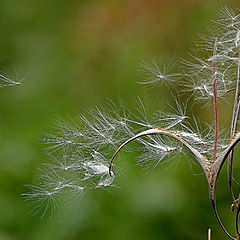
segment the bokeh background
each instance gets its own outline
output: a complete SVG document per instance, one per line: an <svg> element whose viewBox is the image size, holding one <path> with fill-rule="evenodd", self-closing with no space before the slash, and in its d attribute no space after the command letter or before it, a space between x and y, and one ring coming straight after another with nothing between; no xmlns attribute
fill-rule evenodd
<svg viewBox="0 0 240 240"><path fill-rule="evenodd" d="M188 53L199 38L197 33L204 33L211 20L216 18L217 10L224 5L237 6L239 1L203 0L78 0L59 1L43 0L0 0L0 61L5 73L14 78L26 78L22 86L0 89L0 240L32 239L37 240L76 240L110 240L201 239L207 239L207 229L211 227L213 239L226 239L217 223L210 205L206 181L198 166L193 165L189 159L182 158L149 171L143 174L141 169L135 165L134 154L125 154L124 159L119 163L124 170L118 182L121 188L108 191L94 191L84 195L81 201L73 206L63 206L59 214L54 215L51 220L28 214L30 208L21 195L28 190L24 185L35 181L39 176L38 166L48 161L42 150L44 146L38 143L42 132L52 131L55 115L62 116L84 114L88 109L100 104L107 98L114 99L119 96L130 109L134 108L136 96L140 96L149 114L156 109L168 110L172 100L169 88L163 85L152 88L145 88L135 82L143 79L138 70L140 61L150 61L154 57L161 66L168 63L171 59L188 58ZM229 231L234 231L234 216L230 212L231 201L227 187L225 170L220 179L218 194L218 207L224 222ZM213 118L212 106L203 107L189 104L196 117L211 122ZM222 104L222 124L229 124L231 110L228 105Z"/></svg>

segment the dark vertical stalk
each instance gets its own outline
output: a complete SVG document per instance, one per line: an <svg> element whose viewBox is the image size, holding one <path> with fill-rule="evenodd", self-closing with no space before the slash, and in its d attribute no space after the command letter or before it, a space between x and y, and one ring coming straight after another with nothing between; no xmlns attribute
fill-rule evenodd
<svg viewBox="0 0 240 240"><path fill-rule="evenodd" d="M237 128L237 124L239 116L240 97L240 52L239 50L238 57L239 57L237 71L237 77L236 86L234 103L233 110L231 128L231 138L236 132ZM233 201L235 201L236 200L233 192L232 185L232 180L233 164L234 150L232 150L228 163L228 178L229 188Z"/></svg>
<svg viewBox="0 0 240 240"><path fill-rule="evenodd" d="M211 203L216 217L219 223L219 224L224 232L230 239L235 240L235 238L231 236L225 228L221 221L220 216L219 218L218 212L216 206L216 201L215 199L211 199Z"/></svg>

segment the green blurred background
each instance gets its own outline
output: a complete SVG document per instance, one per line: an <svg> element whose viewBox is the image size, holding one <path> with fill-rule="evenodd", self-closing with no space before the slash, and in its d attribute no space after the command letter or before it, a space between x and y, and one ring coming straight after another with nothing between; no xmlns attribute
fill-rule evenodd
<svg viewBox="0 0 240 240"><path fill-rule="evenodd" d="M135 82L142 79L138 69L139 63L143 60L150 61L154 56L161 66L174 58L188 58L188 52L198 38L197 33L204 33L211 20L215 19L218 8L225 5L235 6L240 1L204 0L96 0L70 0L66 1L36 0L0 0L0 63L7 69L9 76L20 78L26 77L22 86L0 89L0 240L31 239L86 240L96 239L100 240L143 239L153 240L158 239L207 239L207 229L211 228L213 232L213 239L226 239L217 223L210 205L206 181L199 167L192 165L188 159L183 158L142 174L141 168L136 167L133 154L125 154L124 160L119 163L124 170L118 182L122 188L108 191L96 191L85 194L82 200L72 207L66 205L51 221L29 214L30 207L24 201L21 194L27 191L23 184L32 183L39 175L38 167L43 163L48 161L42 152L43 146L39 142L42 131L52 131L53 119L56 115L62 116L83 114L90 108L100 103L104 103L104 99L120 97L131 110L135 106L135 97L140 96L150 113L155 109L169 109L167 102L171 103L172 99L166 86L145 88ZM234 217L230 212L231 199L228 194L225 171L220 178L218 194L218 207L225 224L230 231L234 230ZM193 105L195 117L212 122L212 109L204 108L199 111L199 105ZM231 109L223 104L222 122L228 124Z"/></svg>

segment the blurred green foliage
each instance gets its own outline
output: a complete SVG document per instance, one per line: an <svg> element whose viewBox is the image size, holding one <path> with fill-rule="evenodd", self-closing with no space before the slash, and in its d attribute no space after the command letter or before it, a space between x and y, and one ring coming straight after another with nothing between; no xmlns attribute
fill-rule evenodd
<svg viewBox="0 0 240 240"><path fill-rule="evenodd" d="M84 114L88 109L102 102L107 98L113 99L119 96L131 110L135 104L134 97L140 96L150 113L155 109L168 109L167 101L171 102L170 89L164 86L147 89L135 83L141 78L137 65L143 60L150 61L154 56L161 66L173 58L187 57L187 53L198 38L197 33L206 31L206 27L216 16L218 8L227 4L236 5L239 1L203 0L132 0L128 1L86 0L51 1L43 0L0 0L0 22L1 36L0 41L1 65L5 67L11 77L26 78L21 87L0 89L0 240L31 239L36 240L73 239L123 240L186 239L207 239L207 229L211 228L213 232L213 239L226 239L217 223L209 202L206 182L203 175L198 175L200 168L193 166L189 159L183 158L142 174L141 169L136 167L133 154L125 154L124 160L118 163L124 171L118 182L121 188L109 192L100 190L85 194L82 200L71 206L67 202L51 221L27 213L31 209L20 195L26 191L24 185L35 181L39 173L37 169L41 163L48 161L42 150L39 140L43 131L51 131L54 116L60 116ZM228 228L233 229L233 217L229 211L231 203L226 184L226 175L220 178L218 200L220 212ZM205 107L201 112L194 112L197 118L202 118L208 121L212 121L212 111ZM229 123L227 116L232 110L223 106L224 113L223 122ZM193 106L193 111L200 107Z"/></svg>

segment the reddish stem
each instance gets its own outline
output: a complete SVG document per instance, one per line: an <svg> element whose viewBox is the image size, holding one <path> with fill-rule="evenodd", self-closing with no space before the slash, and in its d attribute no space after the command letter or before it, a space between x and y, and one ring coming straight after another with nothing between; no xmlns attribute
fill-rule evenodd
<svg viewBox="0 0 240 240"><path fill-rule="evenodd" d="M216 59L217 43L217 38L214 45L213 55L212 70L212 78L213 90L214 104L215 122L215 133L214 146L213 159L213 163L215 162L216 158L218 145L219 131L219 117L218 102L217 89L216 68Z"/></svg>

